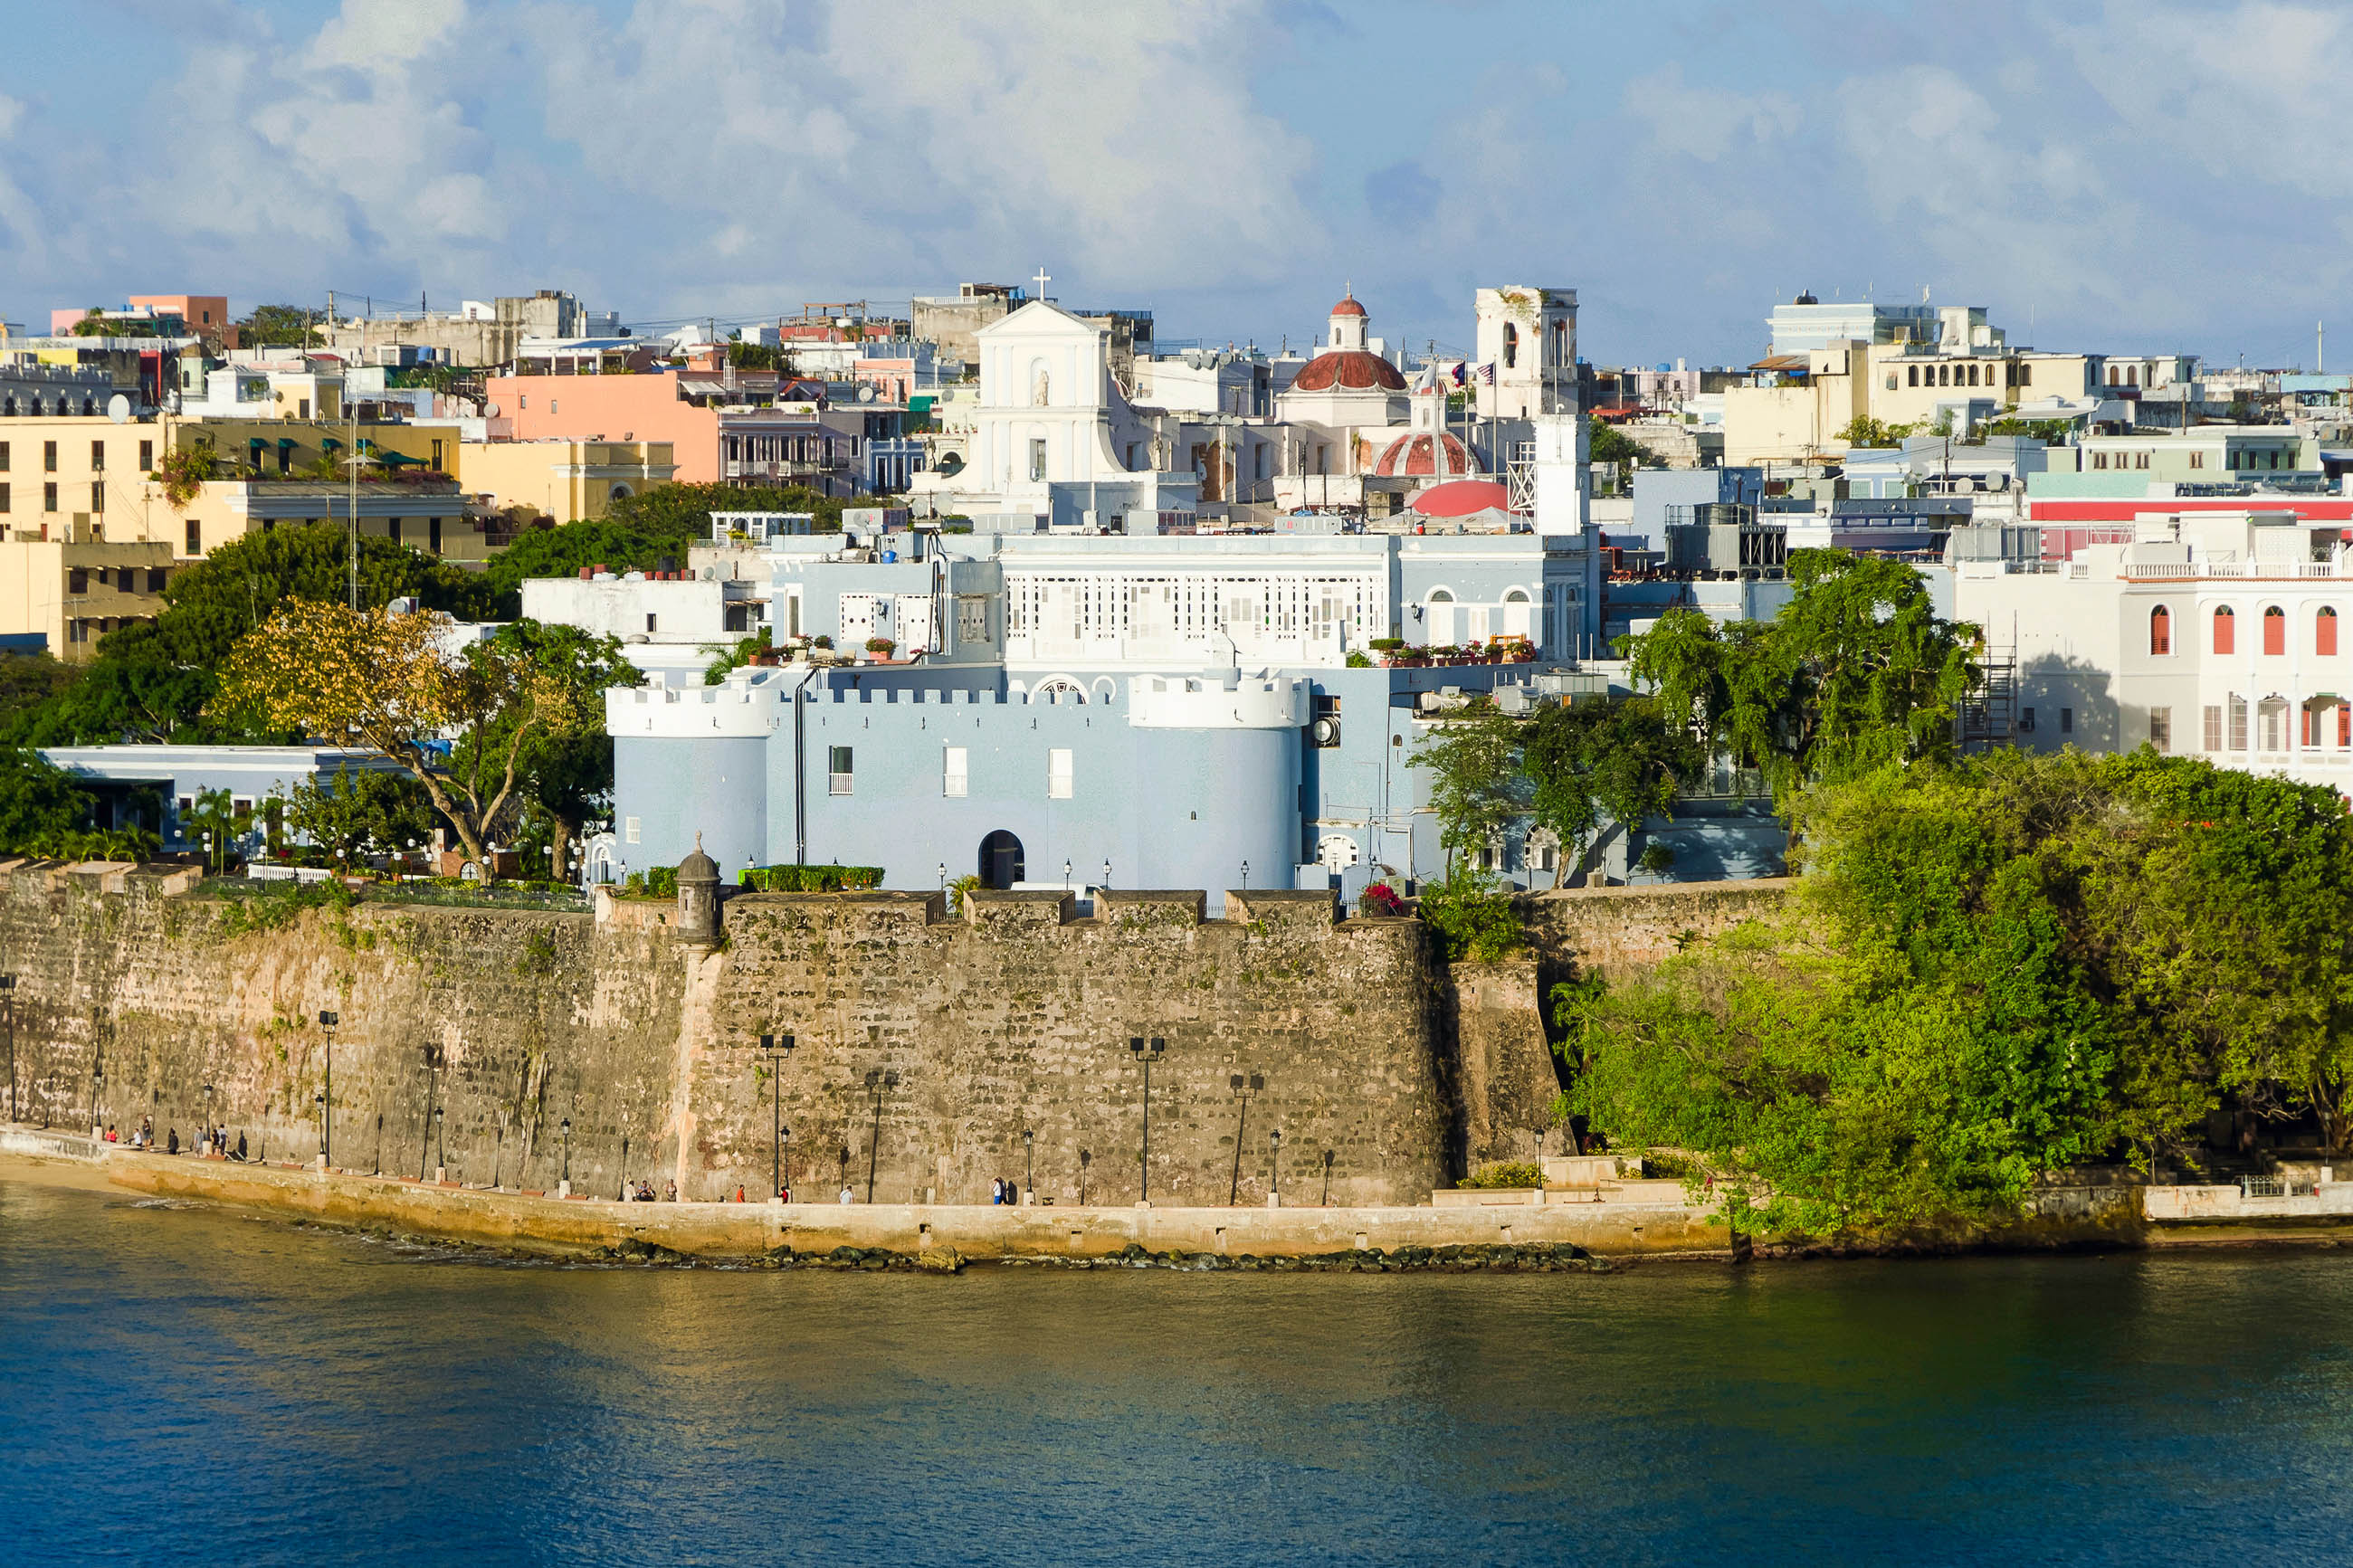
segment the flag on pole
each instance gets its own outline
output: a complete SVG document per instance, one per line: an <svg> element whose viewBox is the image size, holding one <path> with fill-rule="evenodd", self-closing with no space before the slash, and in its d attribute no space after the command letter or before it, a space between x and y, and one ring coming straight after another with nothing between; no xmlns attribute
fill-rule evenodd
<svg viewBox="0 0 2353 1568"><path fill-rule="evenodd" d="M1482 363L1480 367L1479 372L1482 380L1491 385L1495 383L1496 374L1494 362L1490 361Z"/></svg>
<svg viewBox="0 0 2353 1568"><path fill-rule="evenodd" d="M1451 373L1451 378L1457 386L1464 385L1466 380L1467 362L1457 362L1453 366Z"/></svg>

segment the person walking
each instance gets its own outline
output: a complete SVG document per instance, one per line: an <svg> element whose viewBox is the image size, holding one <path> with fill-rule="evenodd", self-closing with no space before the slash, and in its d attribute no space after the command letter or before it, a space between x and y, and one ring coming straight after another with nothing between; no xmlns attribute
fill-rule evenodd
<svg viewBox="0 0 2353 1568"><path fill-rule="evenodd" d="M848 1205L854 1202L852 1189L846 1182L839 1190L839 1205Z"/></svg>
<svg viewBox="0 0 2353 1568"><path fill-rule="evenodd" d="M1004 1182L1001 1177L992 1178L991 1195L991 1206L1001 1205L1004 1202Z"/></svg>
<svg viewBox="0 0 2353 1568"><path fill-rule="evenodd" d="M175 1127L167 1128L167 1154L175 1155L179 1152L179 1143Z"/></svg>

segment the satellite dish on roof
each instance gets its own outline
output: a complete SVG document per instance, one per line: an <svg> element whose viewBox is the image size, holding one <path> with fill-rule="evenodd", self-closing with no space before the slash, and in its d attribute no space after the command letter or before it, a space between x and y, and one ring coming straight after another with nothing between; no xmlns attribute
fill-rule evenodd
<svg viewBox="0 0 2353 1568"><path fill-rule="evenodd" d="M484 405L484 416L489 417L498 417L501 414L500 405L495 402L489 402Z"/></svg>
<svg viewBox="0 0 2353 1568"><path fill-rule="evenodd" d="M132 405L128 396L119 393L111 397L107 405L107 416L112 423L120 425L127 423L131 416Z"/></svg>
<svg viewBox="0 0 2353 1568"><path fill-rule="evenodd" d="M861 385L858 395L860 402L870 402L874 401L877 395L877 389L871 384Z"/></svg>

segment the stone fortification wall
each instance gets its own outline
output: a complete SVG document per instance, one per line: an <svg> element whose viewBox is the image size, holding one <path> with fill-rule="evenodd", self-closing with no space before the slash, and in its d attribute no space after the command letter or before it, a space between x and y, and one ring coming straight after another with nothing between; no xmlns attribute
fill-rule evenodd
<svg viewBox="0 0 2353 1568"><path fill-rule="evenodd" d="M1777 914L1796 884L1788 878L1730 881L1564 889L1517 900L1514 906L1527 926L1546 985L1582 972L1620 975L1658 964L1693 940L1715 936L1743 922Z"/></svg>
<svg viewBox="0 0 2353 1568"><path fill-rule="evenodd" d="M716 948L685 942L670 905L604 900L596 916L376 901L311 909L261 930L250 903L207 896L184 869L0 864L0 969L11 973L21 1121L87 1131L95 1087L100 1119L128 1128L144 1112L189 1139L209 1118L273 1161L314 1156L330 1042L317 1015L333 1010L334 1163L345 1169L553 1190L568 1166L576 1192L612 1195L626 1177L676 1182L685 1198L765 1194L777 1119L797 1196L832 1195L843 1181L882 1202L976 1203L1000 1174L1063 1203L1127 1203L1142 1194L1145 1068L1126 1047L1134 1035L1166 1042L1151 1068L1151 1196L1167 1205L1324 1198L1345 1205L1417 1203L1471 1164L1529 1152L1554 1084L1535 1007L1546 970L1656 962L1684 931L1712 931L1774 906L1783 885L1611 889L1529 900L1538 963L1440 969L1416 920L1335 920L1324 894L1229 892L1227 920L1205 920L1202 893L1113 893L1085 920L1058 893L976 893L955 917L938 894L745 895L728 901ZM777 1082L759 1053L762 1034L794 1037ZM1245 1106L1233 1077L1265 1079Z"/></svg>
<svg viewBox="0 0 2353 1568"><path fill-rule="evenodd" d="M565 1119L575 1190L611 1195L626 1176L675 1181L689 1199L765 1191L775 1115L791 1128L787 1164L797 1194L832 1193L846 1173L862 1199L871 1164L877 1201L984 1202L991 1176L1028 1179L1061 1204L1079 1197L1082 1150L1089 1201L1132 1203L1140 1192L1144 1068L1125 1045L1134 1034L1167 1042L1151 1080L1152 1196L1165 1203L1261 1202L1276 1174L1269 1132L1283 1131L1280 1184L1301 1198L1322 1197L1327 1150L1335 1203L1419 1202L1457 1164L1423 931L1414 921L1335 922L1321 895L1229 894L1230 920L1203 921L1201 894L1113 894L1100 917L1076 921L1061 894L979 894L954 919L937 894L760 895L730 900L718 949L683 943L662 906L608 902L603 918L381 902L306 910L276 930L254 930L240 903L193 894L185 874L22 865L0 869L0 965L15 973L18 1087L26 1121L87 1128L96 1061L101 1119L126 1127L146 1111L186 1138L210 1116L272 1160L313 1156L328 1043L318 1012L340 1014L333 1047L334 1163L413 1176L446 1163L452 1180L553 1189L564 1171ZM1237 1177L1235 1073L1266 1078L1248 1109ZM796 1037L777 1087L758 1054L763 1032ZM876 1100L868 1071L900 1075Z"/></svg>

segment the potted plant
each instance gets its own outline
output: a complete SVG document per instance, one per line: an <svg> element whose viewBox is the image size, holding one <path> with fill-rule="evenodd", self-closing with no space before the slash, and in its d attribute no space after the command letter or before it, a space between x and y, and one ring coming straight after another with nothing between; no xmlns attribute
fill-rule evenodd
<svg viewBox="0 0 2353 1568"><path fill-rule="evenodd" d="M869 638L864 645L867 652L871 655L876 662L889 662L895 651L896 643L889 637L874 637Z"/></svg>

